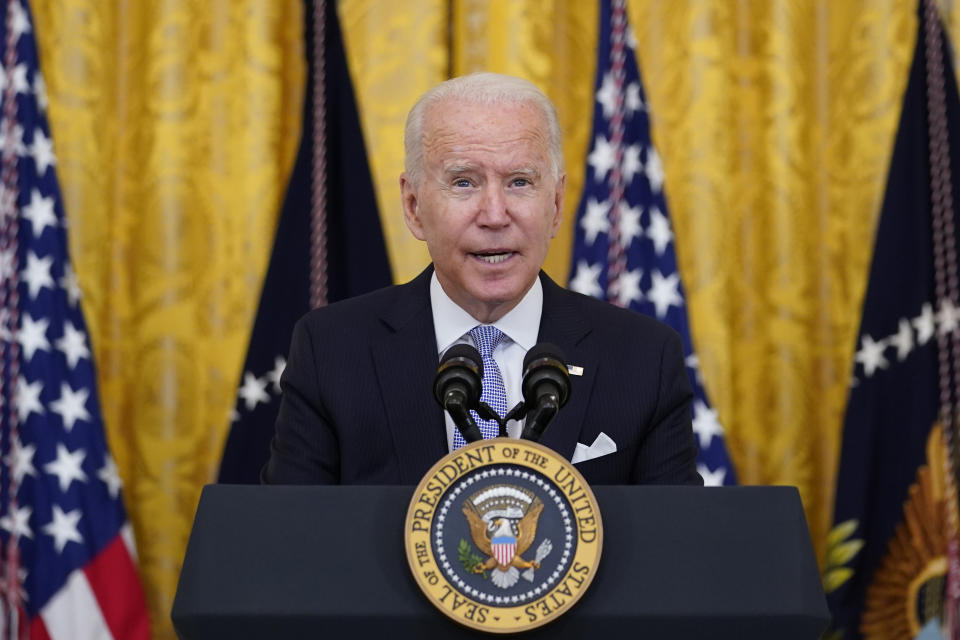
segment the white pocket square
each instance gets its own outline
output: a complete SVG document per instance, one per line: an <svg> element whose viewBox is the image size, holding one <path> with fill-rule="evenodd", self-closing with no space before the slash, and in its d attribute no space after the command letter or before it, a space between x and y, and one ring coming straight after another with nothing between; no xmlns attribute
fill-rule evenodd
<svg viewBox="0 0 960 640"><path fill-rule="evenodd" d="M617 448L616 443L602 431L596 438L592 445L588 446L578 442L571 460L572 465L593 459L616 452Z"/></svg>

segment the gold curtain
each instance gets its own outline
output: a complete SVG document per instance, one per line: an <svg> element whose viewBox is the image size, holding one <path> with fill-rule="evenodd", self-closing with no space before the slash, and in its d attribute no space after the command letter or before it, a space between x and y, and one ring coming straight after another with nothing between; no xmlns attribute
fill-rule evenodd
<svg viewBox="0 0 960 640"><path fill-rule="evenodd" d="M691 322L703 375L728 434L728 444L741 483L798 485L817 548L822 555L830 522L841 426L872 245L915 37L915 6L900 0L780 2L721 0L697 3L635 3L629 15L637 30L640 59L655 121L653 134L663 156L680 264L687 291Z"/></svg>
<svg viewBox="0 0 960 640"><path fill-rule="evenodd" d="M35 0L31 3L50 102L49 111L70 229L70 242L99 373L100 393L109 442L125 485L126 504L134 527L155 637L173 637L169 614L187 538L202 485L215 477L275 226L277 212L298 140L304 81L301 0L237 0L125 2L94 0Z"/></svg>

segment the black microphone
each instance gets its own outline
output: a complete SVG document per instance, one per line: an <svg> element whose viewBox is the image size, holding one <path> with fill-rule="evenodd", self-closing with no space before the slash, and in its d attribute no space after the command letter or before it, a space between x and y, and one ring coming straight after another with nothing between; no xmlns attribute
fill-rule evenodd
<svg viewBox="0 0 960 640"><path fill-rule="evenodd" d="M481 355L473 346L466 344L456 344L446 351L439 365L434 382L434 394L439 404L449 413L467 443L483 439L482 433L470 413L471 409L478 410L482 388L483 367Z"/></svg>
<svg viewBox="0 0 960 640"><path fill-rule="evenodd" d="M571 388L569 376L563 353L559 347L548 343L540 343L531 348L524 357L523 367L522 392L527 412L526 419L521 438L535 441L539 441L545 429L568 400Z"/></svg>

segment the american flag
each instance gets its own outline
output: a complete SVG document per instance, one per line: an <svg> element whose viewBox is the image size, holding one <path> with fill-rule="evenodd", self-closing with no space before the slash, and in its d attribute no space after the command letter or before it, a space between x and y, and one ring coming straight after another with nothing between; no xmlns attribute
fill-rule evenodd
<svg viewBox="0 0 960 640"><path fill-rule="evenodd" d="M624 0L601 2L596 87L591 147L582 198L577 212L570 288L655 317L671 326L682 337L690 380L694 390L693 427L699 442L698 470L707 485L728 485L737 483L726 448L723 428L708 399L699 376L697 357L693 349L667 205L663 190L664 178L662 163L649 134L649 116L636 59L636 43L627 22Z"/></svg>
<svg viewBox="0 0 960 640"><path fill-rule="evenodd" d="M81 293L68 256L66 225L46 109L45 85L39 69L34 24L25 0L5 0L0 43L4 50L0 72L0 163L0 425L0 635L4 638L148 638L149 630L145 602L136 567L132 533L125 514L118 471L107 449L99 406L91 349L79 301Z"/></svg>

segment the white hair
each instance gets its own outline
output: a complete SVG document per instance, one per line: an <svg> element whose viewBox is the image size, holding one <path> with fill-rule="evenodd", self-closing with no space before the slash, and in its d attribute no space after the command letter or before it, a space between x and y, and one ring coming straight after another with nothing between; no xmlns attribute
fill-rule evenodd
<svg viewBox="0 0 960 640"><path fill-rule="evenodd" d="M554 105L544 93L529 81L516 77L488 72L480 72L450 79L435 86L422 95L409 112L406 122L404 138L405 146L405 169L412 184L419 185L423 171L423 122L428 107L444 100L453 100L482 105L494 105L528 103L535 105L542 113L548 132L548 149L554 177L558 178L563 166L563 156L560 129Z"/></svg>

